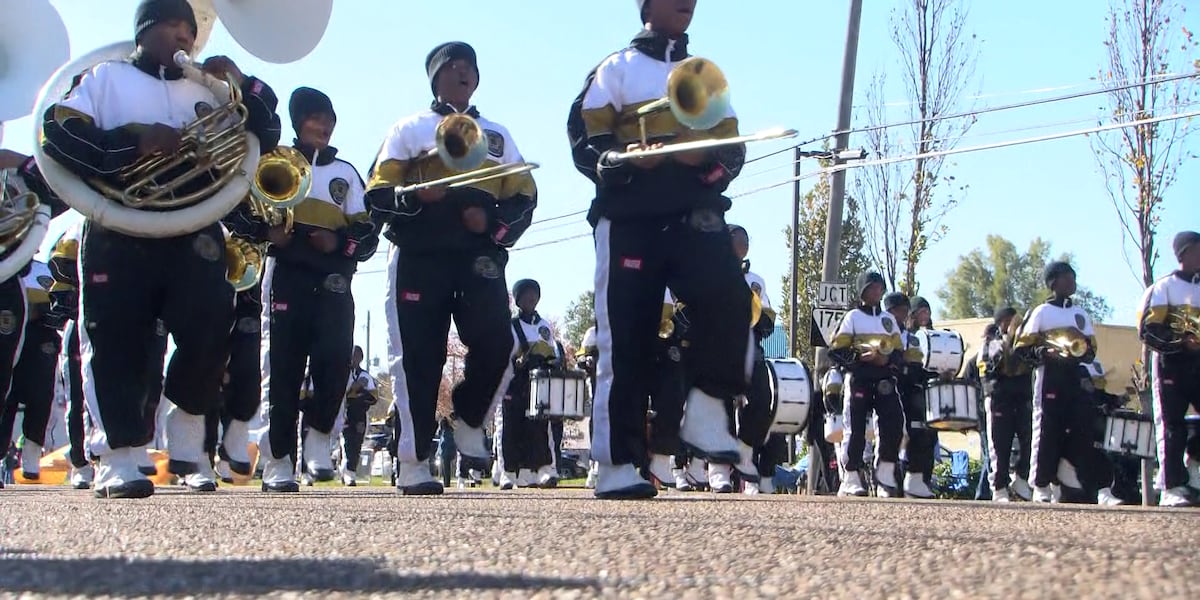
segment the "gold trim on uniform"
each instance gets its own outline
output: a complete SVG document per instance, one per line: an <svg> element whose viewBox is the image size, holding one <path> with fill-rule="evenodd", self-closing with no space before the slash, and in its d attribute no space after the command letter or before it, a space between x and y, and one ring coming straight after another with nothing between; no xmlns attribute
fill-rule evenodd
<svg viewBox="0 0 1200 600"><path fill-rule="evenodd" d="M1139 321L1143 323L1165 323L1170 313L1175 312L1171 309L1177 308L1170 306L1153 306L1142 313L1139 317Z"/></svg>
<svg viewBox="0 0 1200 600"><path fill-rule="evenodd" d="M406 176L410 161L406 160L386 159L375 168L367 188L367 192L384 187L395 187L403 183Z"/></svg>

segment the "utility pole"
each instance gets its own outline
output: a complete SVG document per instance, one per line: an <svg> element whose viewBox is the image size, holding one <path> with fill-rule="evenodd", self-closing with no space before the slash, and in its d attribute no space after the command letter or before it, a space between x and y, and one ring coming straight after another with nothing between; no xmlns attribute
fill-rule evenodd
<svg viewBox="0 0 1200 600"><path fill-rule="evenodd" d="M365 348L366 352L366 358L368 365L368 369L374 366L373 364L374 358L371 352L371 312L367 311L366 327L367 331L366 336Z"/></svg>
<svg viewBox="0 0 1200 600"><path fill-rule="evenodd" d="M862 10L862 0L851 0L843 64L841 92L836 131L835 150L841 151L848 148L855 75ZM833 173L830 203L828 213L823 260L822 282L836 282L839 272L846 171L840 170ZM810 445L809 458L807 493L811 495L815 492L817 468L824 468L824 462L820 456L819 445ZM826 348L820 347L816 350L815 373L827 362ZM834 164L841 164L844 158L837 155ZM793 295L793 307L796 300Z"/></svg>

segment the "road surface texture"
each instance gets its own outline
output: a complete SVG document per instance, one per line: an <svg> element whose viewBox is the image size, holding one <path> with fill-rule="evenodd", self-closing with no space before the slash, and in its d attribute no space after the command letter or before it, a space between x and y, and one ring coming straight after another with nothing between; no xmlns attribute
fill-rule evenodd
<svg viewBox="0 0 1200 600"><path fill-rule="evenodd" d="M1200 510L1183 510L944 502L665 493L651 502L601 502L584 490L452 491L438 498L401 497L386 488L306 488L298 495L266 496L250 488L224 487L215 494L197 495L165 487L149 500L99 501L86 492L15 485L0 491L0 596L349 597L588 597L689 598L693 597L892 598L1200 598L1195 556L1200 544Z"/></svg>

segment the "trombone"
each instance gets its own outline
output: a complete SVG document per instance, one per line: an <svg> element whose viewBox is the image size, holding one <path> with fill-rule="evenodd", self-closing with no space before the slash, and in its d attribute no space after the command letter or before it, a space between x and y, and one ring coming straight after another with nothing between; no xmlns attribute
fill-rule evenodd
<svg viewBox="0 0 1200 600"><path fill-rule="evenodd" d="M1046 346L1058 354L1064 357L1075 358L1082 358L1087 352L1088 348L1088 344L1083 338L1064 335L1050 338L1046 340Z"/></svg>
<svg viewBox="0 0 1200 600"><path fill-rule="evenodd" d="M674 67L668 77L667 96L639 108L636 113L639 120L640 137L643 146L647 145L646 118L655 113L669 109L679 123L692 130L707 131L719 124L728 113L730 104L728 83L722 71L711 61L698 57L689 57ZM610 160L617 162L746 143L796 137L799 133L793 129L774 128L751 134L722 139L701 140L664 145L660 148L617 152L610 155Z"/></svg>
<svg viewBox="0 0 1200 600"><path fill-rule="evenodd" d="M436 148L421 156L418 160L437 156L450 169L461 173L426 182L394 187L397 195L438 187L459 188L502 177L530 172L540 167L537 163L524 162L480 168L488 156L488 142L484 132L476 120L466 114L457 113L445 116L438 124L435 135Z"/></svg>

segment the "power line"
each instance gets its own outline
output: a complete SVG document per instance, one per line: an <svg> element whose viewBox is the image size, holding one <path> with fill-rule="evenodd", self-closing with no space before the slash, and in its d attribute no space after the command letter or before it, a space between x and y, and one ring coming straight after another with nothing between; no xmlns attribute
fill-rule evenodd
<svg viewBox="0 0 1200 600"><path fill-rule="evenodd" d="M849 169L883 165L925 158L933 158L957 154L981 151L1054 140L1083 135L1180 119L1188 119L1200 116L1200 111L1175 114L1127 122L1110 124L1087 129L1009 141L895 157L885 158L872 161L846 163L823 168L813 172L799 175L777 183L730 195L731 198L737 198L791 184L797 181Z"/></svg>
<svg viewBox="0 0 1200 600"><path fill-rule="evenodd" d="M546 246L553 245L573 240L592 237L594 233L588 232L566 237L539 243L515 248L509 251L511 253Z"/></svg>

